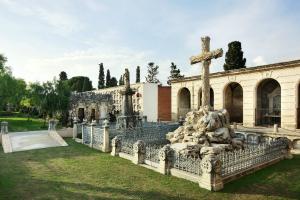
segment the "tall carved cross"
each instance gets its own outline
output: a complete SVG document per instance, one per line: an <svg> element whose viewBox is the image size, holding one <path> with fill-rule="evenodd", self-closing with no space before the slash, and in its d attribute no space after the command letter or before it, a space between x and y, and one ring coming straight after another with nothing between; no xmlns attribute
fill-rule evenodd
<svg viewBox="0 0 300 200"><path fill-rule="evenodd" d="M207 36L201 38L202 44L202 53L199 55L190 57L191 64L194 64L202 62L202 77L201 75L202 83L202 106L208 106L209 108L210 102L210 92L209 73L209 66L211 62L212 59L215 59L223 56L223 51L221 48L213 51L210 51L210 38Z"/></svg>

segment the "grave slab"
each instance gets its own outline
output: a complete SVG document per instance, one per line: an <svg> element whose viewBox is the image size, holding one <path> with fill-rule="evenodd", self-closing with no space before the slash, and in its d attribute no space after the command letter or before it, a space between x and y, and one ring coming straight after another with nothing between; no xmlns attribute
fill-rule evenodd
<svg viewBox="0 0 300 200"><path fill-rule="evenodd" d="M9 153L13 152L30 150L35 149L49 148L50 147L69 146L56 131L51 131L45 130L47 131L40 131L20 132L16 132L2 135L2 143L3 149L5 153Z"/></svg>

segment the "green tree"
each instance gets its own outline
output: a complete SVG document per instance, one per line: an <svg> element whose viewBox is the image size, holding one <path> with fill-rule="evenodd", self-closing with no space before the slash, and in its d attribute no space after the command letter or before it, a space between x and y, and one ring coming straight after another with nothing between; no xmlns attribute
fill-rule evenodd
<svg viewBox="0 0 300 200"><path fill-rule="evenodd" d="M98 84L98 89L101 89L105 87L105 78L104 80L105 75L104 74L104 70L103 63L100 63L99 65L99 69Z"/></svg>
<svg viewBox="0 0 300 200"><path fill-rule="evenodd" d="M110 81L110 86L113 87L118 85L118 82L116 78L114 77L112 77Z"/></svg>
<svg viewBox="0 0 300 200"><path fill-rule="evenodd" d="M81 92L93 90L92 83L88 77L80 76L75 76L77 77L73 77L67 81L69 85L71 91Z"/></svg>
<svg viewBox="0 0 300 200"><path fill-rule="evenodd" d="M119 85L121 85L119 86L124 85L123 75L121 75L119 81Z"/></svg>
<svg viewBox="0 0 300 200"><path fill-rule="evenodd" d="M136 83L140 83L140 66L137 66L136 71Z"/></svg>
<svg viewBox="0 0 300 200"><path fill-rule="evenodd" d="M243 53L241 45L242 44L238 41L233 41L228 44L228 51L226 52L225 59L225 63L223 67L225 71L235 69L245 68L246 58L243 58Z"/></svg>
<svg viewBox="0 0 300 200"><path fill-rule="evenodd" d="M155 66L154 62L149 62L147 68L148 68L147 72L148 72L147 76L145 77L147 82L150 83L160 83L160 82L157 78L158 72L159 74L158 70L159 66L157 65Z"/></svg>
<svg viewBox="0 0 300 200"><path fill-rule="evenodd" d="M0 54L0 72L4 72L5 68L5 64L7 61L7 59L4 55Z"/></svg>
<svg viewBox="0 0 300 200"><path fill-rule="evenodd" d="M111 81L110 70L108 69L106 73L106 85L107 89L109 87L111 87Z"/></svg>
<svg viewBox="0 0 300 200"><path fill-rule="evenodd" d="M58 81L60 82L56 82L55 87L56 93L58 97L57 107L58 117L63 126L66 126L68 122L69 112L69 100L71 93L71 91L68 83L64 81Z"/></svg>
<svg viewBox="0 0 300 200"><path fill-rule="evenodd" d="M59 76L59 80L62 81L68 80L67 75L68 74L64 71L63 71L61 72L60 72Z"/></svg>
<svg viewBox="0 0 300 200"><path fill-rule="evenodd" d="M171 63L170 69L171 68L170 72L170 76L168 78L167 84L170 85L171 85L171 80L182 78L185 76L180 74L180 69L178 69L176 65L172 62Z"/></svg>

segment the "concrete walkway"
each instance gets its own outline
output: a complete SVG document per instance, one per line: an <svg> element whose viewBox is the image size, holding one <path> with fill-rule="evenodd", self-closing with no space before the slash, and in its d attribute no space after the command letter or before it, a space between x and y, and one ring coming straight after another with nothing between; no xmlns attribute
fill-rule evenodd
<svg viewBox="0 0 300 200"><path fill-rule="evenodd" d="M51 131L45 130L47 131L38 131L22 132L18 132L10 133L2 135L2 144L4 152L6 153L36 149L40 149L45 148L63 146L68 146L68 145L61 137L56 131Z"/></svg>

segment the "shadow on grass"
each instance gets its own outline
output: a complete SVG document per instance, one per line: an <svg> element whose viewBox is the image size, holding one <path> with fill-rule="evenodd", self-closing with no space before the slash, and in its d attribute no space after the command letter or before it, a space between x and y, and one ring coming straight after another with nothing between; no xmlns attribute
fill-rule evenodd
<svg viewBox="0 0 300 200"><path fill-rule="evenodd" d="M260 170L254 173L224 185L225 186L221 193L247 194L251 195L255 194L257 195L274 196L282 198L300 199L300 155L295 155L293 159L287 160L283 160L273 165L266 168Z"/></svg>
<svg viewBox="0 0 300 200"><path fill-rule="evenodd" d="M246 199L266 198L271 195L273 199L280 198L286 198L299 199L300 195L300 156L296 156L291 160L284 160L274 165L230 183L226 184L224 190L217 192L209 192L198 187L198 185L182 179L158 174L150 170L134 165L127 160L113 157L108 154L89 148L84 145L76 143L71 139L65 139L70 146L66 147L58 147L5 154L0 151L0 199L34 199L38 198L53 199L202 199L226 199L239 198Z"/></svg>
<svg viewBox="0 0 300 200"><path fill-rule="evenodd" d="M123 188L117 187L97 186L89 184L83 183L74 183L58 181L40 180L35 179L31 181L36 185L38 185L37 191L23 191L21 196L18 194L10 194L7 196L2 196L3 198L12 199L20 199L20 197L23 199L53 199L51 198L60 199L108 199L106 200L115 199L149 199L162 200L179 199L192 200L196 198L187 198L183 196L176 196L176 194L172 195L166 194L162 192L156 191L149 191L138 190L132 187L125 187Z"/></svg>

